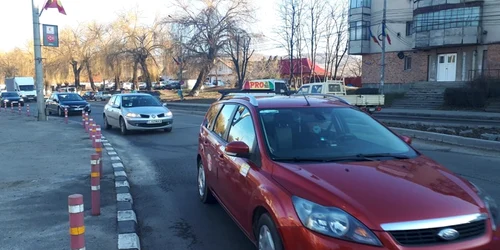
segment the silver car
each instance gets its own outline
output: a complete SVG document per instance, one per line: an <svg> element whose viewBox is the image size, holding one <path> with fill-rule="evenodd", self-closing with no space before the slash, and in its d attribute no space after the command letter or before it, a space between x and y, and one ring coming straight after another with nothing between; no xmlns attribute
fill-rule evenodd
<svg viewBox="0 0 500 250"><path fill-rule="evenodd" d="M116 94L112 96L104 108L103 117L105 129L110 129L113 127L119 127L123 135L127 135L130 130L156 130L161 129L167 132L171 132L173 124L173 116L170 110L156 98L149 94L133 93L126 94Z"/></svg>

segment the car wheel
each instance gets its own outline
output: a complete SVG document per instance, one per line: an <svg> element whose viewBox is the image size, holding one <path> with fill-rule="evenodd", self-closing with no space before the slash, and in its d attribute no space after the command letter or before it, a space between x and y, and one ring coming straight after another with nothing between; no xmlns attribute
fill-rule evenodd
<svg viewBox="0 0 500 250"><path fill-rule="evenodd" d="M122 135L127 135L129 131L128 130L125 123L123 118L120 117L120 131Z"/></svg>
<svg viewBox="0 0 500 250"><path fill-rule="evenodd" d="M48 107L45 107L45 114L46 116L50 116L51 114L50 109L49 111Z"/></svg>
<svg viewBox="0 0 500 250"><path fill-rule="evenodd" d="M112 129L112 127L108 122L107 118L104 114L103 118L104 122L104 128L107 130Z"/></svg>
<svg viewBox="0 0 500 250"><path fill-rule="evenodd" d="M207 184L206 179L205 170L201 161L198 164L198 182L197 180L198 186L198 194L200 199L202 203L209 204L211 204L215 202L215 198L214 198L212 193L208 187Z"/></svg>
<svg viewBox="0 0 500 250"><path fill-rule="evenodd" d="M63 116L63 112L61 108L58 108L58 116Z"/></svg>
<svg viewBox="0 0 500 250"><path fill-rule="evenodd" d="M283 250L283 244L276 227L269 214L265 213L258 219L257 235L258 245L258 250Z"/></svg>
<svg viewBox="0 0 500 250"><path fill-rule="evenodd" d="M173 128L171 126L170 128L166 128L165 127L164 132L168 132L167 133L172 131Z"/></svg>

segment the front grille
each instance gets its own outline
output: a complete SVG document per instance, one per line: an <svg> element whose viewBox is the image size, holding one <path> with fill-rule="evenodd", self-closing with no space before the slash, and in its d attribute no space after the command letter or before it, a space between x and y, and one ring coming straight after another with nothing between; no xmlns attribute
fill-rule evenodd
<svg viewBox="0 0 500 250"><path fill-rule="evenodd" d="M400 245L407 246L416 246L434 244L442 244L451 243L479 236L485 233L486 229L486 220L479 221L453 226L438 228L416 230L396 231L388 231L392 236ZM438 235L441 229L450 228L457 230L459 233L459 237L454 240L450 241L442 240Z"/></svg>
<svg viewBox="0 0 500 250"><path fill-rule="evenodd" d="M165 116L165 114L163 112L162 114L158 114L157 117L161 118Z"/></svg>
<svg viewBox="0 0 500 250"><path fill-rule="evenodd" d="M141 114L141 116L140 114L141 118L149 118L150 116L149 115Z"/></svg>
<svg viewBox="0 0 500 250"><path fill-rule="evenodd" d="M160 127L165 126L170 124L170 122L162 122L164 123L150 124L141 123L143 124L137 124L137 126L142 127L152 128L153 127Z"/></svg>

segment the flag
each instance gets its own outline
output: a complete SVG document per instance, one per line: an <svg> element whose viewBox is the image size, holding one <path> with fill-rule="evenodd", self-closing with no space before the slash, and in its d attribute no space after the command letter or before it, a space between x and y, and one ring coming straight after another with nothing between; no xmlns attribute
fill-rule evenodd
<svg viewBox="0 0 500 250"><path fill-rule="evenodd" d="M387 40L389 44L390 46L391 44L391 39L387 31L387 27L388 26L384 25L382 33L382 36L387 38Z"/></svg>
<svg viewBox="0 0 500 250"><path fill-rule="evenodd" d="M373 40L374 42L380 46L380 44L376 37L374 36L371 30L371 28L369 28L370 36Z"/></svg>
<svg viewBox="0 0 500 250"><path fill-rule="evenodd" d="M59 12L60 13L66 15L66 13L63 6L61 2L61 0L48 0L44 7L45 11L46 10L50 8L57 8Z"/></svg>

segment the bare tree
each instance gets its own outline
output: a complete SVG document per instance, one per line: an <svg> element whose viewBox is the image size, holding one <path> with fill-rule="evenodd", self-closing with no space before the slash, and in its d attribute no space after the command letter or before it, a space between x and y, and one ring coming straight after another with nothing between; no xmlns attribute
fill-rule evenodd
<svg viewBox="0 0 500 250"><path fill-rule="evenodd" d="M227 43L226 50L230 56L233 63L234 69L237 76L237 82L236 87L241 88L246 77L247 70L249 61L255 51L251 49L252 38L246 31L239 29L234 29L229 32L229 39Z"/></svg>
<svg viewBox="0 0 500 250"><path fill-rule="evenodd" d="M295 52L295 46L297 42L298 30L297 32L298 26L299 6L301 6L302 0L283 0L280 6L279 13L282 23L280 27L276 31L277 35L281 37L283 42L282 46L283 45L287 51L290 66L289 67L289 77L290 83L293 82L293 77L295 70L293 65Z"/></svg>
<svg viewBox="0 0 500 250"><path fill-rule="evenodd" d="M317 60L318 48L324 34L325 33L324 24L326 20L325 13L325 9L327 5L325 0L312 0L309 6L309 11L308 15L309 21L308 25L309 33L308 32L309 39L309 43L307 47L309 48L310 58L313 66L316 65ZM315 75L315 67L313 67L311 73L313 75Z"/></svg>
<svg viewBox="0 0 500 250"><path fill-rule="evenodd" d="M326 39L326 63L325 67L326 71L332 74L334 79L336 79L340 67L347 53L348 47L348 30L347 17L348 5L346 0L341 0L341 3L336 2L335 6L331 6L329 17L326 22L326 28L327 30L325 35Z"/></svg>
<svg viewBox="0 0 500 250"><path fill-rule="evenodd" d="M254 61L250 61L249 64L249 69L248 74L249 78L256 79L275 79L280 77L279 58L277 56L271 57L273 56L269 56L268 58L263 57L261 60Z"/></svg>
<svg viewBox="0 0 500 250"><path fill-rule="evenodd" d="M356 77L360 77L362 73L362 58L358 56L348 56L348 60L346 60L347 68L348 73L352 76Z"/></svg>
<svg viewBox="0 0 500 250"><path fill-rule="evenodd" d="M213 66L221 51L227 43L229 39L229 31L235 27L240 27L252 18L254 12L250 7L248 0L200 0L190 1L176 0L180 14L174 17L167 19L166 22L173 22L178 24L184 28L190 36L186 37L186 41L185 47L191 55L196 56L201 64L201 69L195 84L189 95L197 95L206 77ZM199 9L195 6L202 6Z"/></svg>

